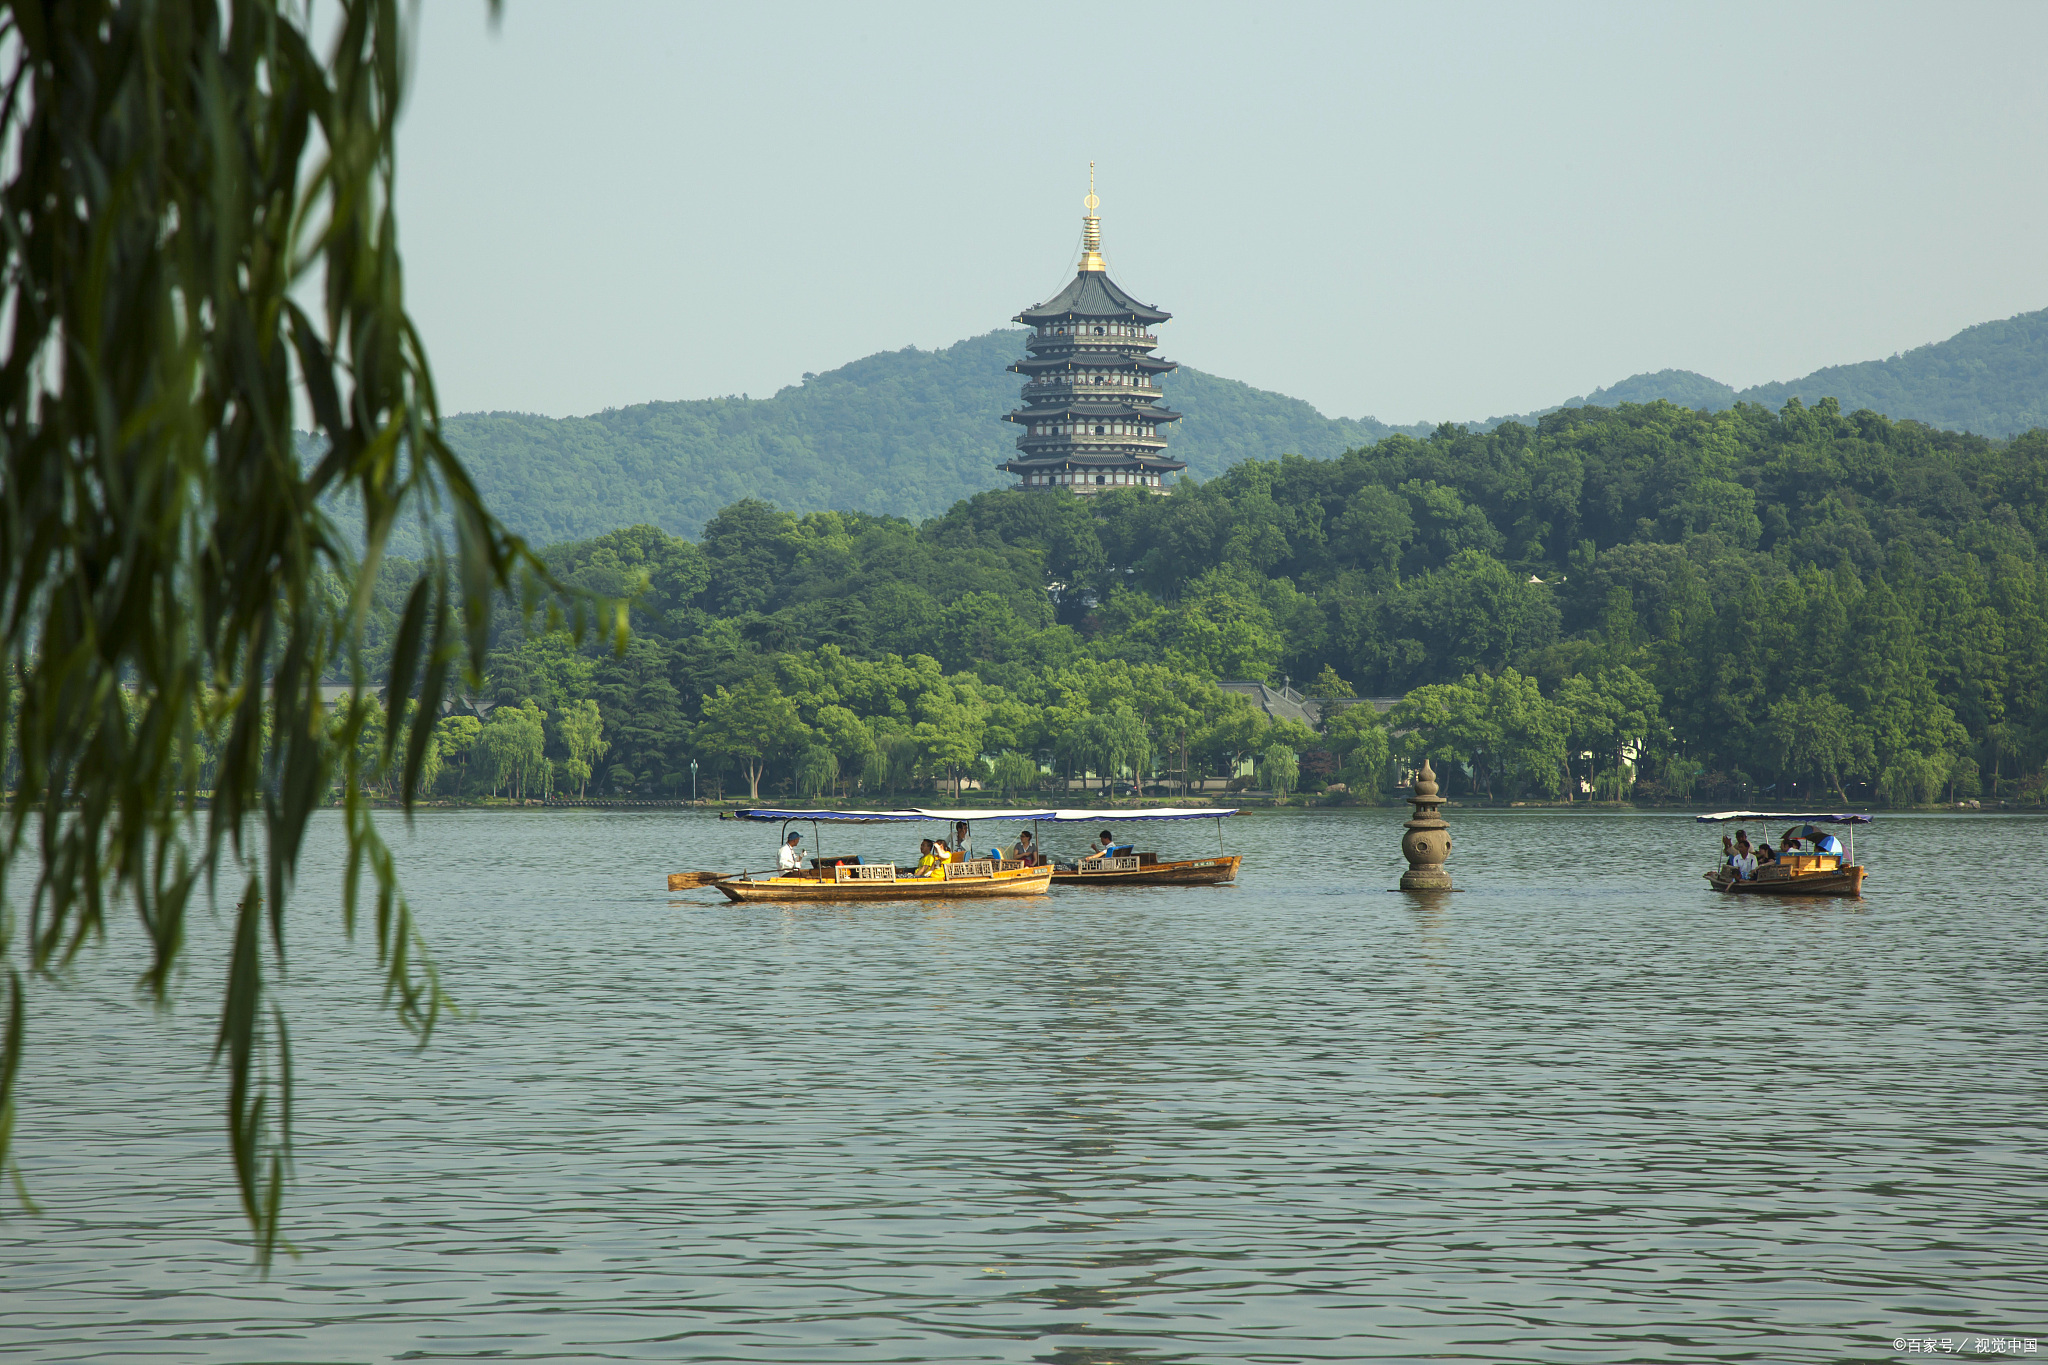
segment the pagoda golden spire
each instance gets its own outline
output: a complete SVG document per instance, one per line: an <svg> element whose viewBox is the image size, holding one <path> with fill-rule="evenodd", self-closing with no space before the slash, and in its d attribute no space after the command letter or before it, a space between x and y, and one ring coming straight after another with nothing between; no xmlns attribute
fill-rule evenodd
<svg viewBox="0 0 2048 1365"><path fill-rule="evenodd" d="M1100 201L1095 192L1095 164L1092 160L1089 164L1089 192L1084 200L1083 254L1078 269L1084 272L1102 272L1107 269L1100 253L1101 239L1100 219L1097 213Z"/></svg>

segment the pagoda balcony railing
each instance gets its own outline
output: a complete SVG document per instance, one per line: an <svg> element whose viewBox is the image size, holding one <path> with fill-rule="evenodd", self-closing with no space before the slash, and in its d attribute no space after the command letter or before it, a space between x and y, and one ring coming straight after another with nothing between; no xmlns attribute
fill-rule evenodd
<svg viewBox="0 0 2048 1365"><path fill-rule="evenodd" d="M1109 432L1097 436L1092 428L1097 425L1108 427L1116 424L1107 421L1085 423L1085 431L1066 432L1059 430L1050 430L1034 434L1030 429L1032 424L1026 423L1018 438L1045 441L1087 441L1094 442L1124 440L1147 440L1153 437L1135 435L1128 432L1121 435ZM1163 432L1168 423L1156 422L1151 424L1157 430L1162 433L1158 439L1164 439Z"/></svg>
<svg viewBox="0 0 2048 1365"><path fill-rule="evenodd" d="M1009 491L1030 492L1065 492L1074 496L1087 497L1109 492L1130 489L1158 496L1169 496L1174 486L1163 481L1161 485L1129 484L1096 486L1092 484L1060 484L1056 483L1032 484L1022 481L1009 486Z"/></svg>
<svg viewBox="0 0 2048 1365"><path fill-rule="evenodd" d="M1143 333L1129 334L1097 333L1091 330L1078 328L1062 332L1037 332L1026 343L1079 343L1094 346L1131 346L1156 347L1159 343L1156 334Z"/></svg>
<svg viewBox="0 0 2048 1365"><path fill-rule="evenodd" d="M1018 448L1026 452L1033 458L1042 458L1054 453L1060 448L1073 448L1079 450L1092 450L1104 447L1126 445L1162 450L1169 444L1165 436L1150 436L1123 434L1096 435L1091 432L1085 435L1064 435L1024 436L1017 439Z"/></svg>
<svg viewBox="0 0 2048 1365"><path fill-rule="evenodd" d="M1163 387L1148 383L1116 384L1081 383L1069 378L1028 380L1021 392L1023 398L1029 401L1044 395L1067 392L1091 395L1128 396L1154 402L1165 395Z"/></svg>

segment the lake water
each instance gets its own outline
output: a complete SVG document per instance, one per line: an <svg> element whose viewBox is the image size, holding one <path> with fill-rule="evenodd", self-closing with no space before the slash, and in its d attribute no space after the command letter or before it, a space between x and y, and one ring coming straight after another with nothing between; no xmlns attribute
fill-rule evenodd
<svg viewBox="0 0 2048 1365"><path fill-rule="evenodd" d="M0 1229L0 1357L90 1362L569 1361L929 1362L1854 1361L1906 1358L1919 1338L2048 1338L2047 820L1989 815L1881 817L1856 840L1873 873L1863 902L1721 899L1702 889L1716 835L1678 815L1452 811L1459 895L1395 895L1399 811L1241 817L1224 834L1247 861L1237 887L1079 892L980 904L749 908L663 893L663 873L772 859L774 831L682 813L433 813L400 842L402 873L463 1015L418 1053L376 1003L373 955L334 930L331 822L295 909L291 1001L299 1091L291 1258L256 1276L228 1177L208 1041L221 957L207 934L170 1019L135 1003L126 923L63 993L40 989L16 1144L40 1217L11 1209ZM1140 845L1199 855L1217 844L1210 824L1167 827ZM828 838L830 848L908 856L903 835L871 829Z"/></svg>

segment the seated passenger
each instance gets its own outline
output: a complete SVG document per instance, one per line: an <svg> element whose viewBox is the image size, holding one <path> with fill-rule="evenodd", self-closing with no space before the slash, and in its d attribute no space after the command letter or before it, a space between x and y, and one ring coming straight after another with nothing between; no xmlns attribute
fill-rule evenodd
<svg viewBox="0 0 2048 1365"><path fill-rule="evenodd" d="M1029 830L1024 830L1007 850L1003 850L1003 857L1008 860L1020 862L1028 866L1035 865L1037 855L1032 834Z"/></svg>
<svg viewBox="0 0 2048 1365"><path fill-rule="evenodd" d="M962 861L971 854L971 832L967 821L958 821L954 827L954 834L949 846L951 861Z"/></svg>
<svg viewBox="0 0 2048 1365"><path fill-rule="evenodd" d="M1743 845L1738 843L1738 852L1731 865L1737 877L1742 880L1751 880L1755 878L1757 867L1757 858Z"/></svg>
<svg viewBox="0 0 2048 1365"><path fill-rule="evenodd" d="M920 846L920 857L913 874L919 877L938 877L943 875L943 866L948 856L942 851L943 845L931 839L923 839Z"/></svg>
<svg viewBox="0 0 2048 1365"><path fill-rule="evenodd" d="M1094 843L1091 844L1089 852L1081 857L1083 862L1101 860L1115 844L1111 830L1103 829Z"/></svg>
<svg viewBox="0 0 2048 1365"><path fill-rule="evenodd" d="M1766 841L1757 846L1756 853L1756 859L1759 867L1765 866L1777 861L1778 855Z"/></svg>

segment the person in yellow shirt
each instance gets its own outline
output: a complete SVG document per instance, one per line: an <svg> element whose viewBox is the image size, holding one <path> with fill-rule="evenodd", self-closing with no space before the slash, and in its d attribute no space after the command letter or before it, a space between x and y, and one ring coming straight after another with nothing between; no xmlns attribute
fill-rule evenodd
<svg viewBox="0 0 2048 1365"><path fill-rule="evenodd" d="M943 866L947 859L946 855L936 850L934 840L925 839L921 841L920 851L921 855L913 875L920 877L933 878L943 876Z"/></svg>

